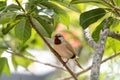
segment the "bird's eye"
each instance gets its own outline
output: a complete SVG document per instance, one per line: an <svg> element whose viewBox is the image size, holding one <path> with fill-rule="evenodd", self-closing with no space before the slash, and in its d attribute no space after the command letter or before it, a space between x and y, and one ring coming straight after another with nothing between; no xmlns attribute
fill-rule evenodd
<svg viewBox="0 0 120 80"><path fill-rule="evenodd" d="M58 34L54 36L57 38L64 37L62 35Z"/></svg>
<svg viewBox="0 0 120 80"><path fill-rule="evenodd" d="M63 37L60 35L58 35L58 37Z"/></svg>

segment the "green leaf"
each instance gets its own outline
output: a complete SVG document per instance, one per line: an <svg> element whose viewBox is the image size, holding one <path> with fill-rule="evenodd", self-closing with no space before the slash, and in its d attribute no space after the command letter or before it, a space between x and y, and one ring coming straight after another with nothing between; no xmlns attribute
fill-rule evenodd
<svg viewBox="0 0 120 80"><path fill-rule="evenodd" d="M36 28L43 36L50 37L50 33L49 35L48 32L46 30L40 23L37 19L33 18L32 17L32 22L33 22Z"/></svg>
<svg viewBox="0 0 120 80"><path fill-rule="evenodd" d="M19 21L20 20L15 20L15 21L8 24L7 25L7 26L2 28L2 32L5 36L12 28L13 30L13 28Z"/></svg>
<svg viewBox="0 0 120 80"><path fill-rule="evenodd" d="M120 7L120 0L114 0L115 4Z"/></svg>
<svg viewBox="0 0 120 80"><path fill-rule="evenodd" d="M0 14L0 24L3 24L8 23L14 20L16 16L16 13L14 12L8 12L4 13L4 12Z"/></svg>
<svg viewBox="0 0 120 80"><path fill-rule="evenodd" d="M17 69L18 64L17 63L14 57L16 57L12 55L12 62L14 69Z"/></svg>
<svg viewBox="0 0 120 80"><path fill-rule="evenodd" d="M71 3L71 4L84 3L92 2L97 3L102 2L99 0L72 0Z"/></svg>
<svg viewBox="0 0 120 80"><path fill-rule="evenodd" d="M115 53L119 52L120 48L119 44L120 46L120 41L112 38L108 38L107 42L108 40L108 45L106 46L109 46L112 50L113 51L112 54L114 52Z"/></svg>
<svg viewBox="0 0 120 80"><path fill-rule="evenodd" d="M24 15L19 14L21 15L16 15L16 18L12 21L7 24L5 25L7 26L3 26L2 29L2 34L6 35L9 31L13 29L13 27L16 27L14 26L22 20L20 19L27 17Z"/></svg>
<svg viewBox="0 0 120 80"><path fill-rule="evenodd" d="M11 4L7 6L4 10L4 12L7 11L16 11L21 9L21 7L15 4Z"/></svg>
<svg viewBox="0 0 120 80"><path fill-rule="evenodd" d="M8 75L9 77L10 73L10 70L8 62L8 61L5 57L5 65L3 70L4 74L5 72L7 76Z"/></svg>
<svg viewBox="0 0 120 80"><path fill-rule="evenodd" d="M6 1L0 1L0 11L4 9L6 6Z"/></svg>
<svg viewBox="0 0 120 80"><path fill-rule="evenodd" d="M51 35L54 29L54 27L46 21L44 20L40 17L36 17L37 21L39 21L39 22L46 31L48 34L50 38L51 36Z"/></svg>
<svg viewBox="0 0 120 80"><path fill-rule="evenodd" d="M15 68L16 69L18 65L20 65L26 68L34 61L31 61L22 57L18 56L16 56L12 55L12 61Z"/></svg>
<svg viewBox="0 0 120 80"><path fill-rule="evenodd" d="M95 29L92 34L93 39L97 42L98 42L101 29L103 29L105 22L105 20L103 20ZM113 23L113 19L114 18L110 17L107 19L109 20L108 25L109 28Z"/></svg>
<svg viewBox="0 0 120 80"><path fill-rule="evenodd" d="M15 33L16 35L23 43L29 39L31 35L31 27L29 23L30 22L26 22L28 21L24 18L17 24L16 23L15 29Z"/></svg>
<svg viewBox="0 0 120 80"><path fill-rule="evenodd" d="M0 57L1 55L4 51L8 49L8 47L4 42L0 42Z"/></svg>
<svg viewBox="0 0 120 80"><path fill-rule="evenodd" d="M10 75L10 71L7 59L5 57L1 57L3 58L0 58L0 74L1 76L2 72L4 72L8 75Z"/></svg>
<svg viewBox="0 0 120 80"><path fill-rule="evenodd" d="M81 25L83 29L87 28L87 27L101 18L106 14L105 10L101 8L96 8L98 9L95 9L88 11L85 12L80 15L80 25Z"/></svg>
<svg viewBox="0 0 120 80"><path fill-rule="evenodd" d="M5 63L5 59L7 58L0 58L0 75L2 74L4 67Z"/></svg>
<svg viewBox="0 0 120 80"><path fill-rule="evenodd" d="M70 5L70 2L67 0L63 1L59 0L51 0L59 4L72 10L80 13L81 11L79 7L77 6L79 5Z"/></svg>
<svg viewBox="0 0 120 80"><path fill-rule="evenodd" d="M57 5L53 3L49 2L43 2L39 3L45 6L50 9L54 10L54 11L59 17L59 21L67 26L69 26L70 20L68 14L61 8Z"/></svg>
<svg viewBox="0 0 120 80"><path fill-rule="evenodd" d="M25 10L29 13L34 12L32 11L37 11L37 7L36 4L38 3L35 4L36 1L34 0L31 2L29 2L25 4ZM34 3L34 1L35 1L35 2Z"/></svg>
<svg viewBox="0 0 120 80"><path fill-rule="evenodd" d="M4 42L0 42L0 49L7 49L8 47Z"/></svg>

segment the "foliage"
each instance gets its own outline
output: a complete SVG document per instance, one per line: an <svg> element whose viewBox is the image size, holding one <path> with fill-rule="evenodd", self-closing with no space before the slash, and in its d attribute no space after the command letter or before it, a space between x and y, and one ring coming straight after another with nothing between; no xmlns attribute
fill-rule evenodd
<svg viewBox="0 0 120 80"><path fill-rule="evenodd" d="M93 29L91 31L93 39L97 42L99 39L100 30L104 29L103 28L103 25L106 18L109 18L109 29L114 31L118 31L120 30L119 26L120 18L120 9L113 9L115 8L109 5L111 4L114 6L120 7L120 0L105 0L109 3L104 2L104 0L28 0L28 2L24 3L23 3L22 4L23 0L16 0L11 4L7 5L7 0L4 0L0 1L0 56L3 52L8 50L9 49L13 51L12 56L12 61L15 68L19 65L20 65L26 68L33 62L26 59L24 59L13 54L18 54L27 55L31 56L27 51L26 49L35 48L36 46L40 46L43 47L43 42L39 39L37 34L36 33L40 32L44 37L48 37L51 38L53 33L55 32L58 24L61 23L68 27L72 25L73 20L69 20L75 17L69 14L72 12L79 14L79 20L76 20L80 23L74 23L76 24L80 24L77 28L77 29L81 28L84 29L89 28ZM119 46L120 42L110 38L107 41L105 55L109 56L110 53L114 52L118 52L120 48ZM10 73L9 67L8 64L7 59L1 56L0 58L0 66L1 64L0 71L0 75L3 71L4 72L9 75ZM30 21L29 16L32 20L32 21L38 32L35 32L33 26ZM88 7L97 7L96 9L92 8L88 10L87 11ZM23 6L23 4L25 5L25 7L21 7ZM106 52L109 50L109 53ZM22 59L22 62L18 62L21 61ZM8 38L10 39L5 39ZM115 45L114 47L112 46Z"/></svg>

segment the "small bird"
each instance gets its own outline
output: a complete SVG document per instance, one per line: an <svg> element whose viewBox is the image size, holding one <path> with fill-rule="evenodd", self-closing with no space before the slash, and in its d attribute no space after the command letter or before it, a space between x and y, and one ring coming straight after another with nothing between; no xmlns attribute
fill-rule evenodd
<svg viewBox="0 0 120 80"><path fill-rule="evenodd" d="M78 57L78 55L74 50L70 44L64 39L63 35L62 35L59 33L55 35L54 38L54 42L53 47L60 56L67 59L68 60L64 63L66 64L69 60L70 59L74 59L77 65L82 69L84 69L82 67L78 62L76 58Z"/></svg>

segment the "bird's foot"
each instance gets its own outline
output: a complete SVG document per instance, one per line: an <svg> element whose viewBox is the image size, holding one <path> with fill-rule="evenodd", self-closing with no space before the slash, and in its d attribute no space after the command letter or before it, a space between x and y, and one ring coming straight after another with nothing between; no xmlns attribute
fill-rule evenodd
<svg viewBox="0 0 120 80"><path fill-rule="evenodd" d="M69 60L68 58L64 63L63 65L66 65Z"/></svg>

